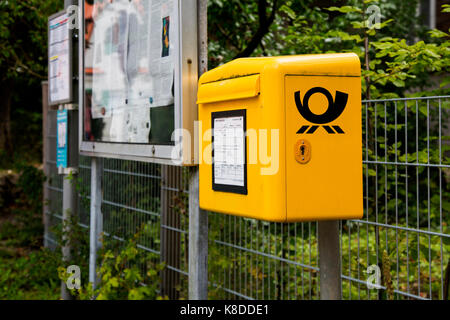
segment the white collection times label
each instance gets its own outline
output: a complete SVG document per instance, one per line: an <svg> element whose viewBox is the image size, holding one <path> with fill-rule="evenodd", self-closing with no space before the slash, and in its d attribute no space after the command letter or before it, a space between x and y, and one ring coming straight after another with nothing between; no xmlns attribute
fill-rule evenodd
<svg viewBox="0 0 450 320"><path fill-rule="evenodd" d="M214 184L237 186L245 187L245 147L244 124L244 116L237 116L235 117L220 117L214 119L214 141L213 145L214 151Z"/></svg>

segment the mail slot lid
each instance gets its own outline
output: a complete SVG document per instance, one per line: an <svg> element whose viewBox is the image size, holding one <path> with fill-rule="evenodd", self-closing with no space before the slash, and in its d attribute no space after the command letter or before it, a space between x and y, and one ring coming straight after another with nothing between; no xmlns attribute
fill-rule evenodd
<svg viewBox="0 0 450 320"><path fill-rule="evenodd" d="M234 78L214 81L200 84L198 92L198 104L203 104L216 102L250 98L260 95L260 74L255 74L257 75L242 76Z"/></svg>
<svg viewBox="0 0 450 320"><path fill-rule="evenodd" d="M346 219L362 218L363 212L362 131L361 106L361 77L307 76L286 76L285 80L286 128L286 176L287 192L286 196L288 221L300 221ZM298 150L302 145L306 160L298 159L302 150ZM304 112L300 113L299 108L311 110L312 117ZM338 112L343 109L342 114Z"/></svg>
<svg viewBox="0 0 450 320"><path fill-rule="evenodd" d="M259 74L263 77L270 73L271 80L275 71L280 75L290 74L293 75L309 75L360 76L361 72L359 58L355 53L333 53L329 54L300 55L267 57L261 57L241 58L234 60L207 72L202 75L199 81L200 85L225 79L229 79L251 75Z"/></svg>

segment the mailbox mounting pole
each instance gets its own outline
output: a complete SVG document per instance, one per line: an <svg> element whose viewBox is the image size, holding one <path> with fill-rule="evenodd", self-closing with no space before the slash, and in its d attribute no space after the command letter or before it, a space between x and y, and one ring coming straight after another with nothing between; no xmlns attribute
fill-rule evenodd
<svg viewBox="0 0 450 320"><path fill-rule="evenodd" d="M318 221L319 245L319 256L320 278L320 300L341 300L341 272L340 253L339 230L339 220L333 220L331 221Z"/></svg>

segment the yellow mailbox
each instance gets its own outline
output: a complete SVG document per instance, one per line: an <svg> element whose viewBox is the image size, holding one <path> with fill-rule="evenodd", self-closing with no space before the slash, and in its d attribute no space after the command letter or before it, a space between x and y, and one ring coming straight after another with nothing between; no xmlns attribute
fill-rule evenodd
<svg viewBox="0 0 450 320"><path fill-rule="evenodd" d="M361 218L363 214L363 197L361 97L360 63L357 55L351 53L251 58L238 59L203 74L199 81L198 95L200 207L206 210L276 222L286 222Z"/></svg>

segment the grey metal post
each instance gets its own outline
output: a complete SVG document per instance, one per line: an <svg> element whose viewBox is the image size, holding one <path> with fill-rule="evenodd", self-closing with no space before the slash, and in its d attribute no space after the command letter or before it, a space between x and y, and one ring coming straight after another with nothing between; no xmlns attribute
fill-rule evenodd
<svg viewBox="0 0 450 320"><path fill-rule="evenodd" d="M102 245L101 238L103 227L103 218L101 210L102 196L102 177L103 163L101 158L93 157L91 160L91 188L90 211L90 246L89 269L89 282L92 283L94 290L98 283L96 270L97 252Z"/></svg>
<svg viewBox="0 0 450 320"><path fill-rule="evenodd" d="M340 252L339 229L339 221L318 221L319 245L319 256L320 278L320 300L341 300L341 273Z"/></svg>
<svg viewBox="0 0 450 320"><path fill-rule="evenodd" d="M63 206L62 210L63 232L63 247L62 245L63 262L65 263L71 260L71 246L69 234L70 234L71 230L72 215L78 213L78 194L76 188L76 181L78 174L78 114L77 110L69 110L68 125L68 161L72 166L63 170L64 173L63 178ZM61 297L65 300L69 300L72 298L66 286L66 283L62 282L61 287Z"/></svg>
<svg viewBox="0 0 450 320"><path fill-rule="evenodd" d="M63 174L63 212L62 216L63 226L63 242L65 242L62 248L63 261L65 263L71 260L71 245L70 241L65 241L70 233L71 218L73 214L78 214L78 193L76 189L76 181L78 174L78 160L79 156L78 149L78 120L77 99L75 98L72 104L63 105L59 108L68 110L68 162L71 166L62 170ZM70 300L72 297L64 282L61 282L61 298L65 300ZM78 61L77 56L78 52L76 43L74 43L73 53L72 57L74 65L77 65ZM78 5L78 0L64 0L64 8L66 9L71 5ZM74 73L74 79L71 80L74 82L73 91L78 92L78 86L76 78L76 73ZM68 179L70 175L73 179ZM78 68L74 68L75 72Z"/></svg>
<svg viewBox="0 0 450 320"><path fill-rule="evenodd" d="M207 212L202 211L199 207L199 177L198 166L191 168L189 187L189 299L194 300L206 300L208 291L208 217ZM198 42L199 76L207 70L207 0L198 0Z"/></svg>

